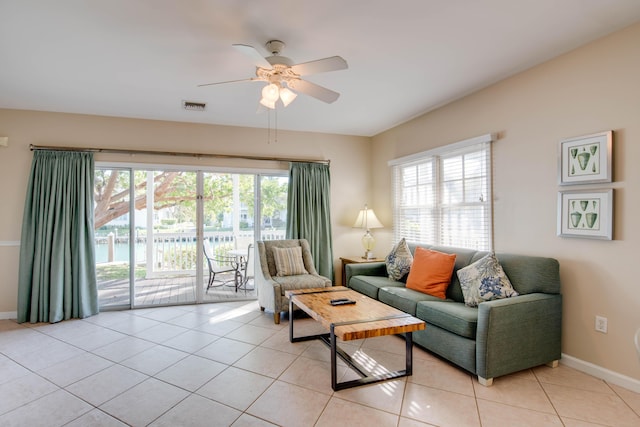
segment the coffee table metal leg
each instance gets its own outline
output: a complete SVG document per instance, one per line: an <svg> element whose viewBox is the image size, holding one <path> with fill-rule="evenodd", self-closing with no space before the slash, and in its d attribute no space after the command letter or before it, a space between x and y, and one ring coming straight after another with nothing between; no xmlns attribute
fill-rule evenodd
<svg viewBox="0 0 640 427"><path fill-rule="evenodd" d="M294 330L293 325L294 321L293 316L293 298L290 298L289 303L289 328L290 342L294 342Z"/></svg>
<svg viewBox="0 0 640 427"><path fill-rule="evenodd" d="M336 391L337 383L337 345L335 333L334 329L334 325L331 325L330 332L330 339L331 361L331 373L332 389Z"/></svg>
<svg viewBox="0 0 640 427"><path fill-rule="evenodd" d="M405 375L407 376L411 376L412 374L412 351L413 347L412 332L408 332L405 334L406 350L406 360Z"/></svg>
<svg viewBox="0 0 640 427"><path fill-rule="evenodd" d="M406 350L405 369L379 374L374 374L367 371L367 369L360 365L345 352L338 347L336 338L333 332L333 324L330 332L329 337L320 337L331 348L331 363L332 389L336 391L354 387L408 376L412 374L412 350L413 346L412 333L405 333ZM337 378L337 355L362 377L358 379L338 383Z"/></svg>
<svg viewBox="0 0 640 427"><path fill-rule="evenodd" d="M319 339L328 339L329 334L325 333L323 334L294 337L294 304L291 298L289 301L289 337L291 343Z"/></svg>

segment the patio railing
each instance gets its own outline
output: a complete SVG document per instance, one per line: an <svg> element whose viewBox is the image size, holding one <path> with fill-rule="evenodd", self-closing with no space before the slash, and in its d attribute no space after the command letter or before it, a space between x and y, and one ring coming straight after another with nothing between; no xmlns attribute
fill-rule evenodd
<svg viewBox="0 0 640 427"><path fill-rule="evenodd" d="M146 265L148 277L159 275L195 272L196 264L196 257L202 255L202 249L197 247L197 240L194 232L182 232L178 233L154 233L152 246L148 247L146 236L136 236L135 250L136 254L135 259L137 265ZM129 236L118 236L117 242L115 236L111 235L106 237L96 237L96 249L103 256L97 256L98 262L128 261L129 247ZM235 235L231 232L205 232L203 238L209 241L214 251L224 251L236 248L246 247L253 239L253 233L242 233ZM268 230L261 232L261 240L277 240L285 238L285 230ZM150 251L153 262L147 263ZM126 259L122 259L122 253L118 257L116 252L123 252ZM106 254L103 253L106 248Z"/></svg>

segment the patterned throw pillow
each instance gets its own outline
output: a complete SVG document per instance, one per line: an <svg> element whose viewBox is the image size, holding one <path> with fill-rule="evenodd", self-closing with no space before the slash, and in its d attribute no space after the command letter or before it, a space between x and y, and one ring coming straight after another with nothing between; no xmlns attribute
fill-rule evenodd
<svg viewBox="0 0 640 427"><path fill-rule="evenodd" d="M410 270L413 261L413 257L405 238L402 238L394 247L385 259L387 271L390 279L398 281L408 274Z"/></svg>
<svg viewBox="0 0 640 427"><path fill-rule="evenodd" d="M494 253L491 253L472 264L457 271L466 306L475 307L481 302L511 297L519 295L514 289Z"/></svg>
<svg viewBox="0 0 640 427"><path fill-rule="evenodd" d="M272 248L277 272L277 276L290 276L294 275L309 274L305 268L302 253L302 248L298 245L297 247L283 248L278 248L276 247Z"/></svg>

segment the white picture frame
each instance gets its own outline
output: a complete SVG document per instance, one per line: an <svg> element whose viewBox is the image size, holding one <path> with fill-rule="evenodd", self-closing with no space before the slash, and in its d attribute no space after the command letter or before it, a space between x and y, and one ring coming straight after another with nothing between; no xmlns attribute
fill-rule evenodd
<svg viewBox="0 0 640 427"><path fill-rule="evenodd" d="M612 182L612 166L613 134L612 130L599 133L561 140L559 146L559 185L606 183Z"/></svg>
<svg viewBox="0 0 640 427"><path fill-rule="evenodd" d="M602 190L582 190L560 191L558 195L558 211L557 232L558 236L609 240L613 240L613 189L606 189Z"/></svg>

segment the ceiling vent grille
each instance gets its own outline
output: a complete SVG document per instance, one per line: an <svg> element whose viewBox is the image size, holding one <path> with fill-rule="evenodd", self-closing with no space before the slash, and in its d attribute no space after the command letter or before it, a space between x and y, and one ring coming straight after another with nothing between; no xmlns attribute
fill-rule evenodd
<svg viewBox="0 0 640 427"><path fill-rule="evenodd" d="M182 102L184 110L193 111L205 111L206 109L206 103L191 101L184 101Z"/></svg>

